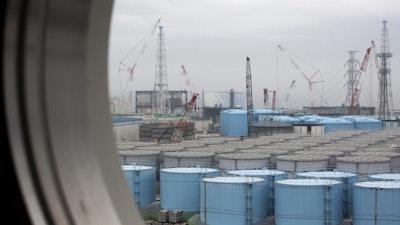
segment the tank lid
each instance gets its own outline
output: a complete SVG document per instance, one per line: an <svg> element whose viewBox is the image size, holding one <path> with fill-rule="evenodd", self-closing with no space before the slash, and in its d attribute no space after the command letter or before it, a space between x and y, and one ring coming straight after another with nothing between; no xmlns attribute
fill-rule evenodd
<svg viewBox="0 0 400 225"><path fill-rule="evenodd" d="M312 172L305 172L297 173L297 175L305 177L322 178L343 178L352 177L356 176L356 174L347 172L331 171L318 171L314 172L310 171Z"/></svg>
<svg viewBox="0 0 400 225"><path fill-rule="evenodd" d="M133 171L144 170L153 169L154 167L147 166L135 165L122 165L121 168L122 166L122 170L135 170Z"/></svg>
<svg viewBox="0 0 400 225"><path fill-rule="evenodd" d="M330 185L334 185L342 183L343 182L335 180L327 179L321 179L315 178L317 179L288 179L276 181L276 183L287 185L302 186L319 186Z"/></svg>
<svg viewBox="0 0 400 225"><path fill-rule="evenodd" d="M369 176L372 178L387 180L400 180L400 173L391 173L393 174L387 173L389 174L374 174Z"/></svg>
<svg viewBox="0 0 400 225"><path fill-rule="evenodd" d="M204 178L203 177L203 182L222 183L252 183L261 182L265 181L265 179L257 177L253 177L235 176L230 177L228 176L223 176L225 177L218 176L220 177Z"/></svg>
<svg viewBox="0 0 400 225"><path fill-rule="evenodd" d="M177 167L175 168L167 168L161 169L162 172L177 173L203 173L218 172L218 170L216 169L211 168L193 167Z"/></svg>
<svg viewBox="0 0 400 225"><path fill-rule="evenodd" d="M264 169L250 169L248 170L237 170L229 171L228 173L233 175L248 176L258 176L273 175L271 176L278 175L282 175L286 173L283 171L274 170Z"/></svg>
<svg viewBox="0 0 400 225"><path fill-rule="evenodd" d="M400 188L400 181L396 180L397 181L366 181L354 183L355 186L368 188L391 189L396 189Z"/></svg>

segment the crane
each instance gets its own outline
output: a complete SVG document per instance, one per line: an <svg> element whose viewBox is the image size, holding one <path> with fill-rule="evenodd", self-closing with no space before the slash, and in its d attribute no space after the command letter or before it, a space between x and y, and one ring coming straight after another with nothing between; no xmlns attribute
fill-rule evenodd
<svg viewBox="0 0 400 225"><path fill-rule="evenodd" d="M276 109L276 92L274 89L273 91L269 90L266 88L263 89L264 93L264 105L269 105L269 94L267 93L272 92L273 95L272 100L271 109L274 110Z"/></svg>
<svg viewBox="0 0 400 225"><path fill-rule="evenodd" d="M355 113L356 106L359 105L359 98L361 91L361 90L359 87L359 81L360 77L359 76L355 76L354 87L353 93L351 97L348 113L348 115L354 115ZM365 73L367 70L368 63L371 50L371 47L367 48L367 49L362 62L360 65L359 71Z"/></svg>
<svg viewBox="0 0 400 225"><path fill-rule="evenodd" d="M151 30L147 33L145 35L122 59L119 64L118 70L120 82L121 94L121 98L122 102L125 102L126 94L129 90L128 102L132 102L133 98L133 91L131 86L133 85L134 73L136 67L138 63L138 59L128 62L128 59L133 57L133 58L138 56L141 57L144 53L147 48L147 43L156 31L157 27L161 20L160 17L153 26ZM141 43L140 51L139 51L138 55L134 55L134 54L138 48ZM124 80L125 76L122 74L128 73L128 76L126 76L126 80Z"/></svg>
<svg viewBox="0 0 400 225"><path fill-rule="evenodd" d="M252 81L251 72L250 59L248 56L246 59L246 90L247 110L247 120L248 132L248 136L251 136L253 132L252 131L253 110L252 88Z"/></svg>
<svg viewBox="0 0 400 225"><path fill-rule="evenodd" d="M199 95L198 93L193 93L190 100L186 106L175 127L171 136L171 142L175 143L180 142L182 141L183 135L184 132L188 123L187 117L192 111L196 104L196 101Z"/></svg>
<svg viewBox="0 0 400 225"><path fill-rule="evenodd" d="M316 69L314 73L310 76L309 76L304 72L293 58L290 58L289 61L292 66L304 77L308 84L308 90L311 92L309 93L313 92L313 87L314 87L316 83L324 83L321 73L319 69L317 69L309 64L313 69ZM278 49L283 53L288 52L287 50L280 45L277 45ZM312 106L314 105L314 101L313 100L311 104ZM291 55L295 56L294 54L290 53ZM322 94L321 96L321 100L322 98ZM287 95L286 98L288 97Z"/></svg>

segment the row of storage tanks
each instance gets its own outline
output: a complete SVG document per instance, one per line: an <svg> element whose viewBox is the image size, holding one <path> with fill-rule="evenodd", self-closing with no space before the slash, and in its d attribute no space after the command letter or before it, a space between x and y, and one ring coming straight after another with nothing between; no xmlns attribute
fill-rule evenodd
<svg viewBox="0 0 400 225"><path fill-rule="evenodd" d="M188 212L200 212L200 220L203 224L218 225L228 224L235 225L256 224L264 220L269 216L273 216L276 225L299 225L328 224L337 225L342 223L343 219L351 217L354 225L382 224L391 225L398 225L400 221L400 173L394 174L378 174L370 175L368 181L357 181L357 174L334 171L302 172L296 173L296 178L290 178L286 172L264 168L259 170L235 170L222 172L221 170L211 167L191 166L193 167L169 167L160 169L160 206L164 209L180 210ZM142 207L155 201L156 189L156 182L155 167L135 165L123 165L123 170L133 197L137 205Z"/></svg>
<svg viewBox="0 0 400 225"><path fill-rule="evenodd" d="M400 170L400 129L386 129L378 132L356 131L345 131L335 132L318 137L293 134L283 134L247 139L222 137L214 138L203 138L193 141L184 141L180 143L158 145L154 143L136 142L119 143L118 147L123 169L137 206L143 207L155 201L155 182L160 185L160 202L162 208L175 209L187 211L200 211L201 221L207 224L254 224L269 215L273 215L277 224L303 224L298 222L305 220L304 224L321 224L321 220L335 225L343 218L351 216L356 224L368 224L369 219L387 221L391 224L398 224L400 215L395 213L378 204L389 204L389 207L400 213L399 198L398 174ZM362 198L356 197L355 192L363 193L364 189L380 191L376 193L393 192L391 199L397 201L382 203L376 202L372 205L364 202L369 193L359 194ZM391 182L371 181L373 174L395 174ZM310 200L318 201L323 197L316 193L327 190L332 191L324 194L323 204L327 209L307 202ZM305 196L307 200L301 199L296 200L297 204L293 203L294 199L287 192L294 192L297 197ZM373 206L377 207L373 215L363 212ZM352 212L357 209L362 211L357 215ZM302 173L311 173L301 179ZM331 177L330 181L321 179ZM343 191L333 192L336 188ZM337 199L343 199L340 205ZM146 166L142 163L151 161ZM303 211L310 210L309 214ZM247 202L242 202L244 197Z"/></svg>
<svg viewBox="0 0 400 225"><path fill-rule="evenodd" d="M323 125L325 129L325 132L332 132L340 130L369 130L373 131L380 130L385 126L382 121L372 117L356 115L352 116L329 117L323 116L313 115L293 116L281 115L279 111L274 111L262 109L253 109L253 125L265 124L267 122L273 121L291 125L299 125L303 124L314 125ZM225 136L248 136L247 115L247 111L238 109L228 109L230 110L225 110L220 113L221 119L221 134Z"/></svg>

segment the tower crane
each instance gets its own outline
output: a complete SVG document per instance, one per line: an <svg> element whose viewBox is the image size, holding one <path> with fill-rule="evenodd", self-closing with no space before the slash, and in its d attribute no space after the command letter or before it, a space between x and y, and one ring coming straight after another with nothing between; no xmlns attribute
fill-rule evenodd
<svg viewBox="0 0 400 225"><path fill-rule="evenodd" d="M129 95L127 100L132 103L133 97L133 92L132 88L134 76L134 72L139 60L137 59L133 61L129 61L128 62L129 58L134 58L138 56L141 57L144 53L147 48L147 43L156 31L157 27L161 20L160 17L153 26L151 30L147 33L145 35L123 58L120 62L118 68L120 83L121 94L121 98L122 102L125 102L127 91ZM140 50L138 55L134 55L140 44L141 44ZM128 73L125 80L123 80L125 77L123 74Z"/></svg>

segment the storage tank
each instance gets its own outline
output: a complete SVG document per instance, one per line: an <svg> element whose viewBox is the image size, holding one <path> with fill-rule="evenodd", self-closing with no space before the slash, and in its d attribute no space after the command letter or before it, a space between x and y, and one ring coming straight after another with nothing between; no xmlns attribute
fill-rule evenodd
<svg viewBox="0 0 400 225"><path fill-rule="evenodd" d="M400 173L384 173L382 174L375 174L369 175L369 181L393 181L400 180Z"/></svg>
<svg viewBox="0 0 400 225"><path fill-rule="evenodd" d="M221 174L219 170L214 168L203 168L199 166L195 167L187 167L165 168L160 169L160 207L164 209L180 210L188 212L199 212L200 208L200 201L199 197L200 193L200 184L201 178L207 177L211 177L220 176Z"/></svg>
<svg viewBox="0 0 400 225"><path fill-rule="evenodd" d="M363 182L358 182L354 184L353 199L354 204L353 211L353 225L375 225L379 224L390 225L400 225L400 181L365 181Z"/></svg>
<svg viewBox="0 0 400 225"><path fill-rule="evenodd" d="M194 151L192 150L184 150L186 151L174 152L167 152L163 154L163 164L177 163L178 167L181 164L195 162L193 163L200 162L206 162L213 163L214 161L214 155L216 155L212 152L203 152L199 150Z"/></svg>
<svg viewBox="0 0 400 225"><path fill-rule="evenodd" d="M219 157L219 168L222 170L248 169L254 169L268 167L270 163L270 155L256 152L257 153L247 152L240 152L238 153L234 153L220 154Z"/></svg>
<svg viewBox="0 0 400 225"><path fill-rule="evenodd" d="M156 162L156 164L160 164L161 151L155 150L140 150L136 149L134 150L120 150L119 149L118 154L120 158L121 164L130 164L134 162L139 160L150 161Z"/></svg>
<svg viewBox="0 0 400 225"><path fill-rule="evenodd" d="M326 179L331 179L340 181L344 183L343 192L343 218L345 218L350 217L352 213L353 201L352 193L353 189L352 188L354 183L357 182L357 175L353 173L344 172L340 172L335 170L333 171L325 171L309 172L305 172L297 173L296 177L301 178Z"/></svg>
<svg viewBox="0 0 400 225"><path fill-rule="evenodd" d="M342 222L343 214L343 182L329 179L286 179L286 180L275 181L275 224L278 225L326 225L325 224L338 225Z"/></svg>
<svg viewBox="0 0 400 225"><path fill-rule="evenodd" d="M390 158L377 156L346 156L344 157L338 157L336 160L336 168L338 171L354 173L359 175L359 181L364 181L368 175L372 174L381 173L390 173Z"/></svg>
<svg viewBox="0 0 400 225"><path fill-rule="evenodd" d="M156 197L156 169L155 164L152 166L148 166L136 165L134 162L130 165L121 165L125 178L131 193L131 195L137 207L141 208L149 204L154 202Z"/></svg>
<svg viewBox="0 0 400 225"><path fill-rule="evenodd" d="M225 136L231 137L248 136L247 117L247 110L232 109L221 112L221 134Z"/></svg>
<svg viewBox="0 0 400 225"><path fill-rule="evenodd" d="M267 180L268 187L269 191L269 197L268 195L269 200L268 211L267 215L273 215L274 213L275 198L274 193L274 189L275 189L274 185L275 181L279 180L286 179L288 178L288 174L284 171L272 170L265 168L261 169L245 170L235 170L229 171L228 170L227 175L237 176L252 177L259 177L264 179Z"/></svg>
<svg viewBox="0 0 400 225"><path fill-rule="evenodd" d="M294 154L296 155L283 155L277 156L277 169L282 171L291 172L295 172L316 171L324 171L328 169L329 158L328 156L316 155L300 155Z"/></svg>
<svg viewBox="0 0 400 225"><path fill-rule="evenodd" d="M223 176L225 177L204 178L201 183L200 192L200 221L205 224L210 225L253 225L265 219L267 215L268 200L268 189L266 180L258 177L245 177Z"/></svg>

